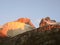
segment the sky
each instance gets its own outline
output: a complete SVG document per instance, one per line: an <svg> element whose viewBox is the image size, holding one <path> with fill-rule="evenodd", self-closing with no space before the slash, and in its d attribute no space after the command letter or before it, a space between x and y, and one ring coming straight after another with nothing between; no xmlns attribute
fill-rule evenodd
<svg viewBox="0 0 60 45"><path fill-rule="evenodd" d="M26 17L31 19L32 23L36 26L34 27L39 27L40 20L43 18L47 17L48 16L52 19L57 20L55 21L60 22L60 0L0 0L0 25L2 25L8 22L14 21L22 17Z"/></svg>

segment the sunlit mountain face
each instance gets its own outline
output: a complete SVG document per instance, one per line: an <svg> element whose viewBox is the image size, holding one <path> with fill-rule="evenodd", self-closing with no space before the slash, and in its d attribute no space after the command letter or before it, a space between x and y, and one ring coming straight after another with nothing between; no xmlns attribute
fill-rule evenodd
<svg viewBox="0 0 60 45"><path fill-rule="evenodd" d="M2 30L0 30L1 36L7 36L9 33L10 36L16 34L14 33L18 34L24 32L28 30L30 30L36 27L34 26L29 18L20 18L12 22L8 22L1 27L0 28L2 28ZM28 27L28 25L29 25L29 26ZM8 33L8 34L7 35L7 33Z"/></svg>
<svg viewBox="0 0 60 45"><path fill-rule="evenodd" d="M56 22L55 20L51 20L49 16L48 18L43 19L45 18L41 19L41 22L39 23L39 27L41 27L45 30L51 30L53 28L60 28L60 22Z"/></svg>
<svg viewBox="0 0 60 45"><path fill-rule="evenodd" d="M46 22L42 22L44 23L40 23L40 27L41 27L45 30L50 30L54 28L60 28L60 24L51 25L47 25Z"/></svg>
<svg viewBox="0 0 60 45"><path fill-rule="evenodd" d="M4 24L1 31L0 31L2 35L6 35L7 37L7 32L10 30L15 30L19 29L24 30L25 23L15 22L9 22L5 24ZM13 33L13 32L12 31L12 33Z"/></svg>

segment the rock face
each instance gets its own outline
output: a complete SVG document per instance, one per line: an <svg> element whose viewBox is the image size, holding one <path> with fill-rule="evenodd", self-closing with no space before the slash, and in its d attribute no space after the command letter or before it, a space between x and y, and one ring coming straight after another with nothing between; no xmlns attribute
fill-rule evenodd
<svg viewBox="0 0 60 45"><path fill-rule="evenodd" d="M57 28L52 28L49 30L45 30L46 27L44 28L39 27L39 28L34 29L30 31L28 31L24 33L18 35L14 37L10 38L9 37L3 38L0 37L0 45L60 45L60 28L55 27Z"/></svg>
<svg viewBox="0 0 60 45"><path fill-rule="evenodd" d="M7 37L5 36L9 37L13 37L19 34L32 29L35 28L30 19L28 18L19 18L18 20L10 22L8 22L3 25L2 24L2 28L0 25L0 36L3 37Z"/></svg>

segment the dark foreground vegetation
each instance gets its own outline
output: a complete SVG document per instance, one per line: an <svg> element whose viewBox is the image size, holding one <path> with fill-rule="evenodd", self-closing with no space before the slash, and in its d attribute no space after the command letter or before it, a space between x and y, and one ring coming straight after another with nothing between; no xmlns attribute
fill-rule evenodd
<svg viewBox="0 0 60 45"><path fill-rule="evenodd" d="M43 30L43 32L41 27L39 27L39 28L31 30L32 31L28 31L24 33L11 38L5 37L7 38L1 38L0 36L0 45L60 45L60 28L53 28L50 30Z"/></svg>

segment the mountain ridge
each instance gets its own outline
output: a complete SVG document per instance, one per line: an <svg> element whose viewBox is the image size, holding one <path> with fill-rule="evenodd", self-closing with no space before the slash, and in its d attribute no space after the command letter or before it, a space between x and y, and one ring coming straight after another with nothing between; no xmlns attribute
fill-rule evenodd
<svg viewBox="0 0 60 45"><path fill-rule="evenodd" d="M9 38L7 36L6 38L0 38L1 41L0 42L1 45L60 45L60 25L53 25L53 28L50 29L49 28L47 28L48 26L45 27L39 27L39 28L34 29L30 31L27 31L28 32L23 33L16 36L15 37ZM51 26L51 25L50 25ZM59 28L58 28L59 27ZM47 29L46 28L47 28Z"/></svg>

